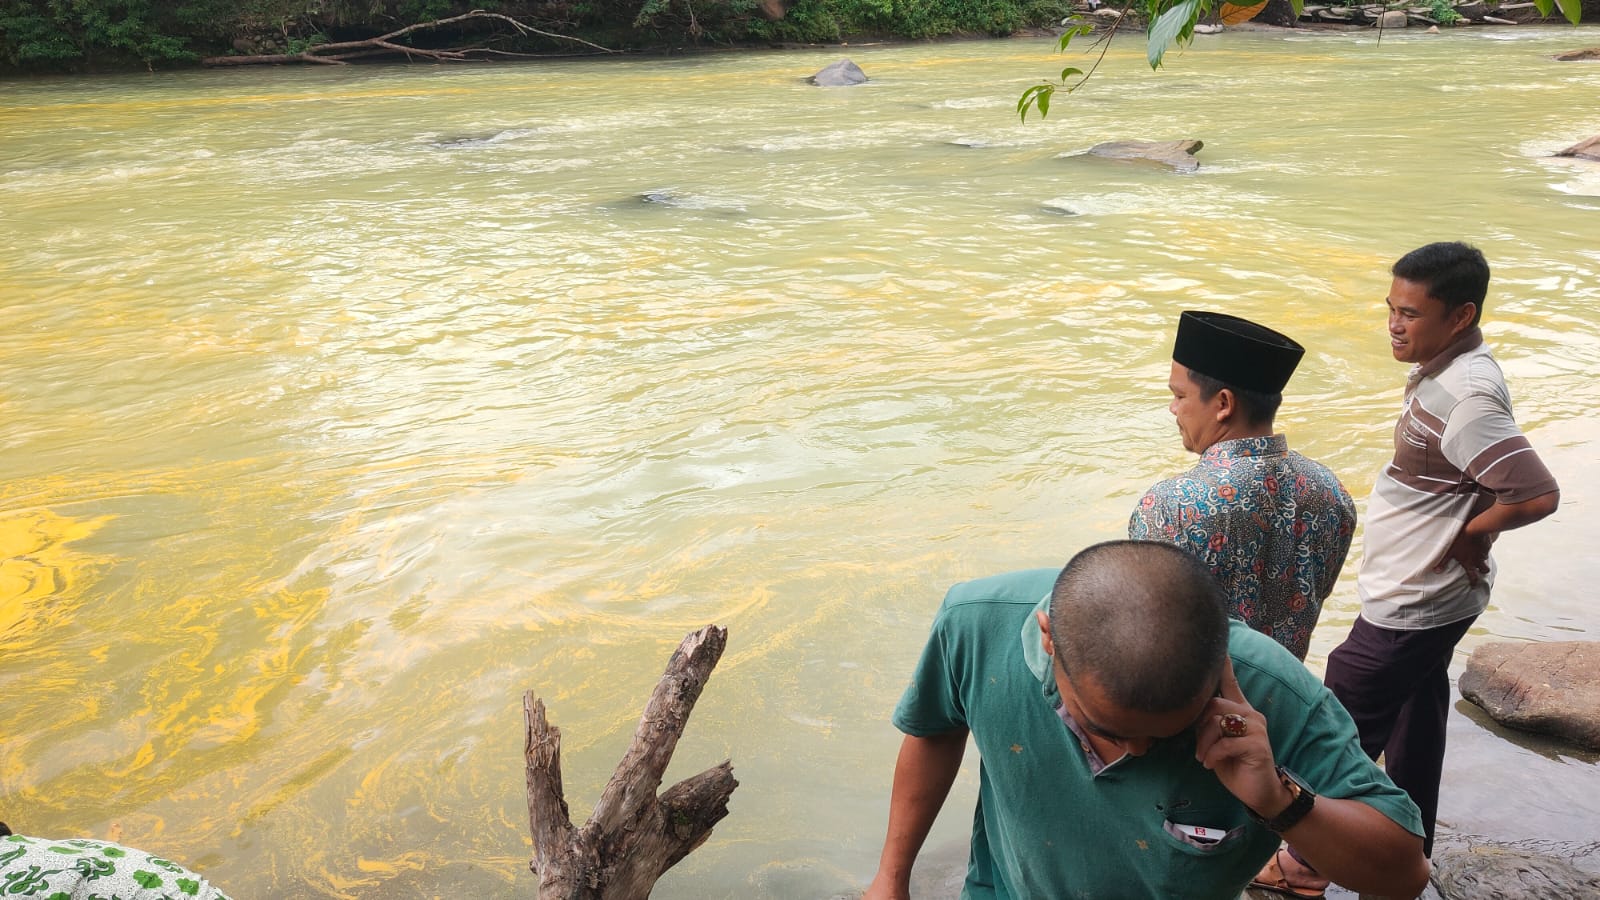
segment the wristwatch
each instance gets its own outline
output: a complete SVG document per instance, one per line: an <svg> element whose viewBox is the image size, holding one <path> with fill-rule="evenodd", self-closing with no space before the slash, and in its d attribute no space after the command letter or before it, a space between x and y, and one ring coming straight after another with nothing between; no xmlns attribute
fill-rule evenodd
<svg viewBox="0 0 1600 900"><path fill-rule="evenodd" d="M1269 819L1260 815L1247 806L1246 811L1256 823L1276 833L1281 833L1298 824L1313 807L1317 796L1301 778L1279 765L1275 770L1282 783L1293 795L1290 804L1277 815Z"/></svg>

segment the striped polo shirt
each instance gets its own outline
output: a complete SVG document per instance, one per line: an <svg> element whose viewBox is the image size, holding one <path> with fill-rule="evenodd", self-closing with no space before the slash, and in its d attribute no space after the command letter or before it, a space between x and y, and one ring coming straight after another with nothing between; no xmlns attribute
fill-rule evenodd
<svg viewBox="0 0 1600 900"><path fill-rule="evenodd" d="M1467 521L1496 502L1517 503L1558 490L1557 484L1514 421L1509 392L1498 365L1475 326L1434 358L1411 370L1394 436L1395 457L1377 478L1366 516L1364 557L1358 580L1363 617L1374 625L1395 630L1413 630L1443 626L1481 613L1487 606L1496 568L1491 556L1488 572L1473 586L1462 567L1453 561L1441 572L1432 571Z"/></svg>

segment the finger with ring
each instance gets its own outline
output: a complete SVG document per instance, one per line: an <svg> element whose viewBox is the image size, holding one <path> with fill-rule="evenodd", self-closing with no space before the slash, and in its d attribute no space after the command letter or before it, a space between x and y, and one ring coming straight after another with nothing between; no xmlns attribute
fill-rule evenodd
<svg viewBox="0 0 1600 900"><path fill-rule="evenodd" d="M1219 726L1223 735L1229 737L1241 737L1248 733L1248 722L1244 716L1234 713L1228 713L1219 716Z"/></svg>

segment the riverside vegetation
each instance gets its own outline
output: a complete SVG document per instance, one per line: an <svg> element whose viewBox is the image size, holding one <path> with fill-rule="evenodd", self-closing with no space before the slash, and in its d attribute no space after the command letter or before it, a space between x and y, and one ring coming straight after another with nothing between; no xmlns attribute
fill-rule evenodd
<svg viewBox="0 0 1600 900"><path fill-rule="evenodd" d="M296 54L320 43L366 40L420 23L453 18L479 9L500 16L466 19L445 27L411 32L406 39L420 48L465 47L489 55L546 55L594 51L573 38L617 50L751 44L833 42L855 35L918 39L960 34L1005 35L1032 27L1054 25L1071 12L1070 0L530 0L239 0L0 0L0 67L16 71L39 72L194 66L205 58L226 55ZM518 20L530 28L509 27L502 17Z"/></svg>

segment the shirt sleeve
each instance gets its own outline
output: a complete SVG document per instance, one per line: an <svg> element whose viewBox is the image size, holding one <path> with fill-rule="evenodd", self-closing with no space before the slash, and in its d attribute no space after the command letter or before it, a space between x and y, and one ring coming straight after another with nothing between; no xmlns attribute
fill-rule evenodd
<svg viewBox="0 0 1600 900"><path fill-rule="evenodd" d="M1518 427L1505 398L1473 393L1453 408L1441 439L1441 452L1450 463L1488 491L1501 503L1518 503L1558 490L1558 484Z"/></svg>
<svg viewBox="0 0 1600 900"><path fill-rule="evenodd" d="M922 737L943 733L966 726L967 721L949 648L948 618L942 609L935 621L910 683L895 708L892 720L897 729L911 736Z"/></svg>
<svg viewBox="0 0 1600 900"><path fill-rule="evenodd" d="M1324 687L1307 712L1303 725L1281 749L1274 740L1274 748L1279 764L1299 775L1317 794L1331 798L1356 800L1374 808L1412 834L1422 836L1424 831L1418 806L1361 749L1355 725L1333 694Z"/></svg>

